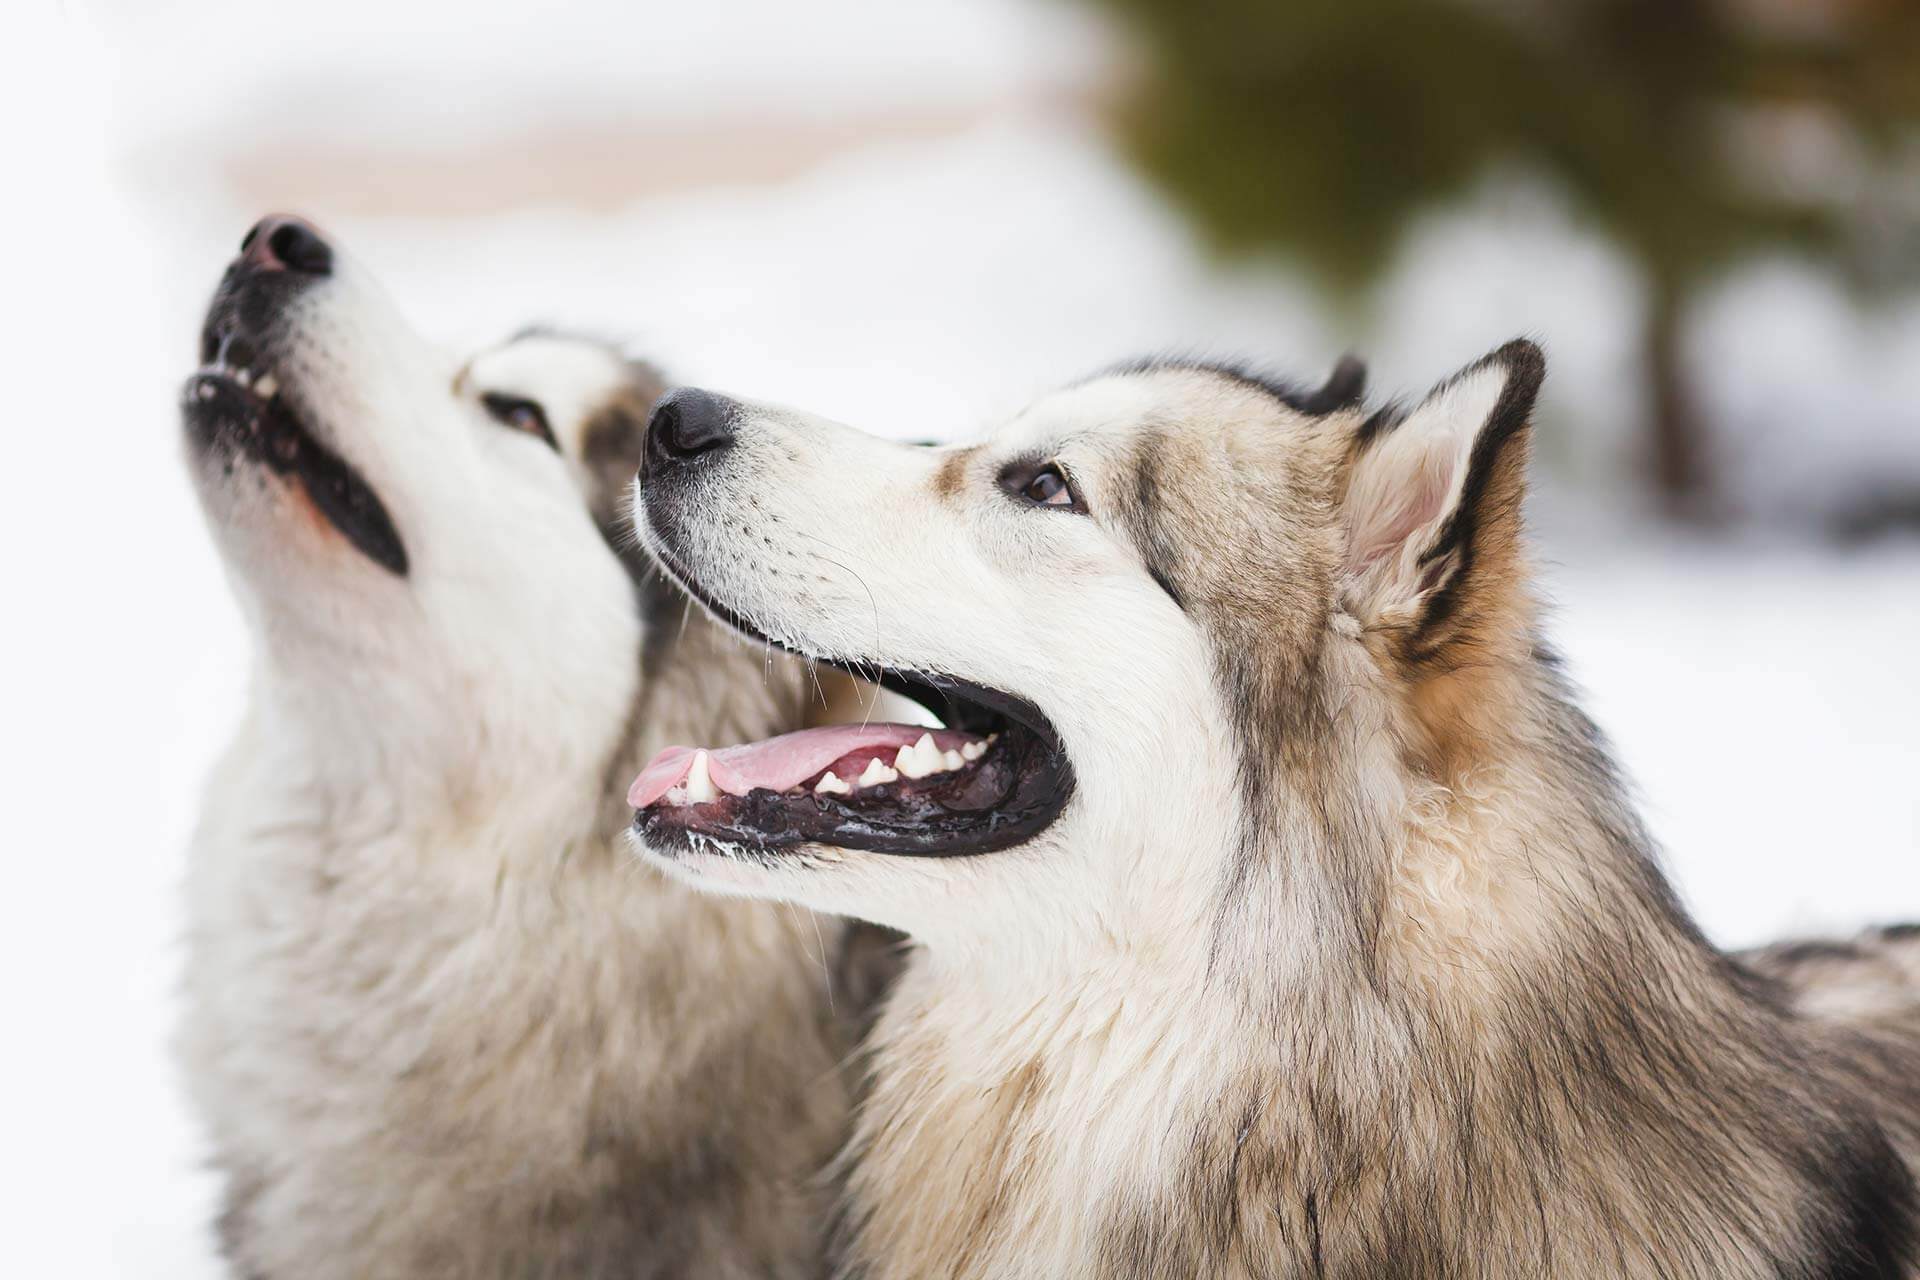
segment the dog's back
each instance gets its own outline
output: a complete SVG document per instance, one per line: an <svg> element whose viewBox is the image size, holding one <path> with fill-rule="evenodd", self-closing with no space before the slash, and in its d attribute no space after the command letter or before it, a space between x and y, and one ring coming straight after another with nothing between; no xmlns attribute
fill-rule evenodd
<svg viewBox="0 0 1920 1280"><path fill-rule="evenodd" d="M1850 940L1805 940L1776 944L1747 952L1738 957L1745 966L1775 986L1779 997L1797 1014L1826 1031L1831 1051L1857 1074L1910 1165L1920 1170L1920 967L1920 923L1904 923L1870 930Z"/></svg>

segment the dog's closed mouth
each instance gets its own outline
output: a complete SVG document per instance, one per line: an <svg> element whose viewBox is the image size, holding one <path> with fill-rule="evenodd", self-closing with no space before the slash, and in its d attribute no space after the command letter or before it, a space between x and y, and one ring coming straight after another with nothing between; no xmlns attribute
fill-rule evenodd
<svg viewBox="0 0 1920 1280"><path fill-rule="evenodd" d="M190 377L182 397L185 416L197 444L204 449L253 459L276 474L292 477L303 489L317 511L358 550L395 575L406 576L409 560L398 530L377 494L355 468L318 440L289 399L274 370L260 359L251 343L232 329L210 320L202 341L205 364Z"/></svg>

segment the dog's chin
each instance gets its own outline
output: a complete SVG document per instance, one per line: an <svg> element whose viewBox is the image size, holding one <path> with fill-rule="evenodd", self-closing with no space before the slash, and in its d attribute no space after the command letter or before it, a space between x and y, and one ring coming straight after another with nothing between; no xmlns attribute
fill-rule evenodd
<svg viewBox="0 0 1920 1280"><path fill-rule="evenodd" d="M894 669L865 655L833 653L770 640L705 588L655 532L647 541L669 573L708 611L746 637L877 682L929 710L941 728L886 723L811 729L759 743L699 750L674 748L658 756L633 786L634 834L652 850L667 857L721 854L751 861L796 855L798 865L817 865L821 854L841 850L926 858L974 857L1020 846L1046 830L1063 811L1074 790L1074 772L1054 726L1032 700L948 674Z"/></svg>
<svg viewBox="0 0 1920 1280"><path fill-rule="evenodd" d="M190 447L212 476L232 475L244 468L274 476L302 497L306 505L368 561L397 576L406 577L409 566L405 544L383 501L362 473L324 441L276 355L286 339L286 310L298 294L276 272L265 278L235 270L229 272L210 307L202 332L202 366L188 379L180 402Z"/></svg>
<svg viewBox="0 0 1920 1280"><path fill-rule="evenodd" d="M844 860L841 852L814 846L788 848L777 854L763 853L752 847L726 845L699 837L689 837L674 849L664 849L649 842L633 829L627 835L635 853L674 880L713 894L755 900L792 900L798 887L793 876Z"/></svg>

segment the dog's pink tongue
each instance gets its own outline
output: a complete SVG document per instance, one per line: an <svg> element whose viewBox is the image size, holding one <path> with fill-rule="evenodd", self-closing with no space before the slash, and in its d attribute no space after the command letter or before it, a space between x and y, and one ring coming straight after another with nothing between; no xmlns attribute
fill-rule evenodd
<svg viewBox="0 0 1920 1280"><path fill-rule="evenodd" d="M710 779L719 791L738 796L758 787L781 792L793 788L851 753L870 750L889 763L896 752L930 732L943 752L972 740L964 733L896 723L878 723L865 725L841 725L798 731L758 742L710 751L708 764ZM687 779L696 753L694 747L674 746L661 751L641 772L627 793L630 806L644 810Z"/></svg>

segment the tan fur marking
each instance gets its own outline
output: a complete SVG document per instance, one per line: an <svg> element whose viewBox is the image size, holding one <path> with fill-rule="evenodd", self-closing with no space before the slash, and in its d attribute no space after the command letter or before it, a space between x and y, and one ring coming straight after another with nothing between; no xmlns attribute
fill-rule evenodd
<svg viewBox="0 0 1920 1280"><path fill-rule="evenodd" d="M947 453L942 459L932 478L931 484L934 494L942 500L950 502L956 500L963 491L971 462L978 452L973 448L960 448Z"/></svg>

